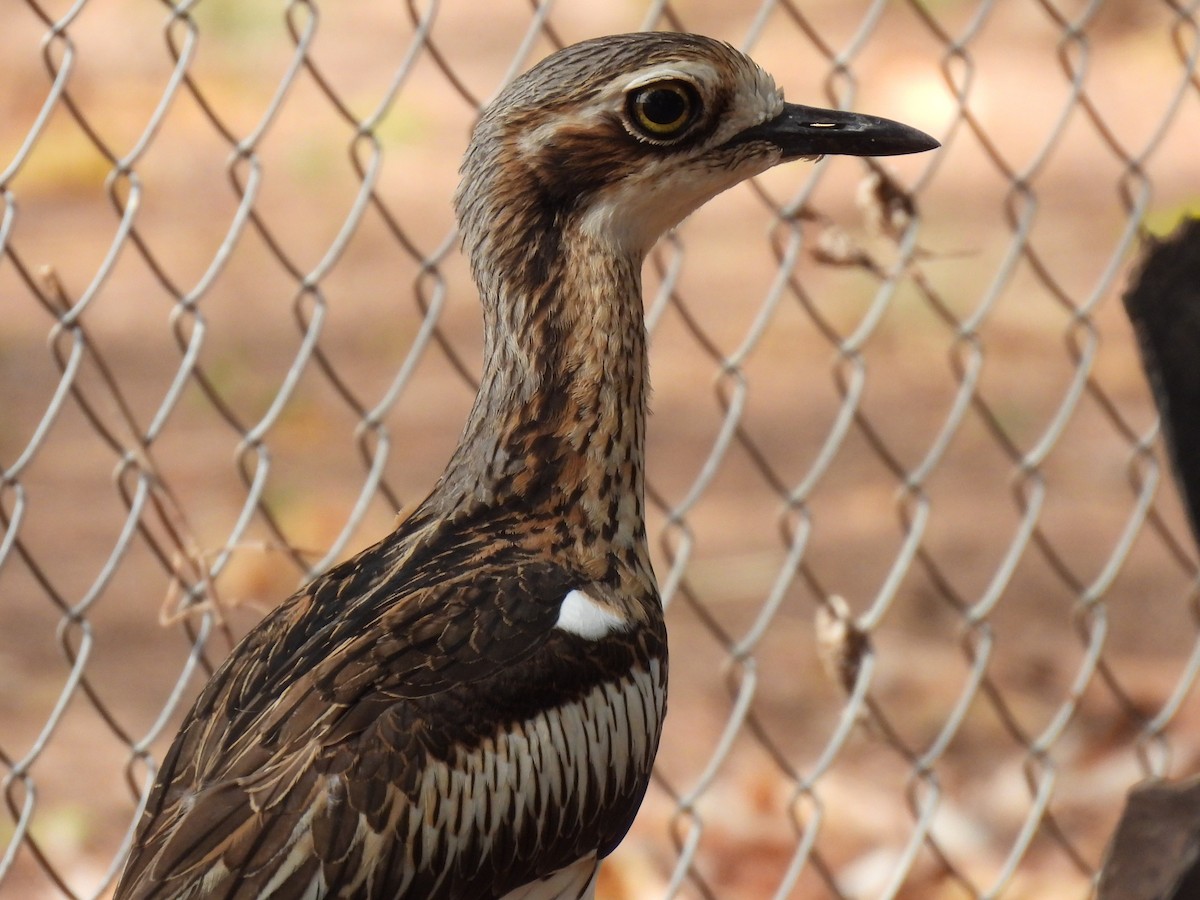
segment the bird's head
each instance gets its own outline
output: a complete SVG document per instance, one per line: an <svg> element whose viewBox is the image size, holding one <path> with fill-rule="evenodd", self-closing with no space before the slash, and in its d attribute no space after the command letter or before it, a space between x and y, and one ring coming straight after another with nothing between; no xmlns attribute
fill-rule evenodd
<svg viewBox="0 0 1200 900"><path fill-rule="evenodd" d="M548 232L586 234L640 258L659 236L716 194L781 162L830 154L877 156L913 153L938 147L937 141L912 127L881 118L785 103L772 78L748 57L727 44L696 35L669 33L636 33L592 39L555 52L509 85L482 113L464 161L456 203L466 247L473 257L491 243L486 236L500 234L526 241Z"/></svg>

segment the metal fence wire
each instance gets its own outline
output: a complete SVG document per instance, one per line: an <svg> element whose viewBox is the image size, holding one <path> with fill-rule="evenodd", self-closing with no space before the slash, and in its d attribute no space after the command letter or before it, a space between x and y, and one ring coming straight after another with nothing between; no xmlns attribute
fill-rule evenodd
<svg viewBox="0 0 1200 900"><path fill-rule="evenodd" d="M140 800L185 708L234 639L303 580L377 538L431 485L456 440L480 373L477 299L457 250L449 201L472 119L500 84L555 47L599 34L649 28L697 30L745 47L795 99L899 118L940 137L940 152L877 162L841 158L785 166L710 203L658 247L645 274L655 397L650 439L651 527L672 642L672 695L656 780L630 836L603 871L604 898L1087 897L1126 788L1146 774L1188 775L1200 768L1200 627L1195 551L1164 464L1152 405L1118 301L1141 229L1163 232L1200 199L1200 4L1193 0L764 0L754 3L382 3L101 0L0 0L0 775L0 894L8 898L97 897L111 893Z"/></svg>

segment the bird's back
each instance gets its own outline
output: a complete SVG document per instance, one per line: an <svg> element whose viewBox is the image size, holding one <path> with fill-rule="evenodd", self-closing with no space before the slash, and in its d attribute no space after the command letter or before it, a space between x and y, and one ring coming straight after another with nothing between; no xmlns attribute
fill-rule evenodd
<svg viewBox="0 0 1200 900"><path fill-rule="evenodd" d="M510 514L460 530L447 523L414 535L402 531L333 570L290 599L245 638L205 688L168 753L147 808L118 898L252 897L497 898L591 855L605 856L622 839L640 802L657 745L665 701L665 635L660 625L586 637L555 625L562 597L574 589L597 590L546 552L512 540Z"/></svg>

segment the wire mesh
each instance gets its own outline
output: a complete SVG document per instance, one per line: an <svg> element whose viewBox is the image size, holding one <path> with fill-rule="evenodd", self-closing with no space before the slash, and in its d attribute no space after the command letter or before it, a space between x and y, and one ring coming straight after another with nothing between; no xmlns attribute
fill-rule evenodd
<svg viewBox="0 0 1200 900"><path fill-rule="evenodd" d="M714 201L661 243L645 273L655 395L649 454L653 537L672 641L672 703L655 783L631 834L603 871L602 897L1050 897L1087 895L1125 789L1143 775L1195 772L1199 651L1195 554L1161 458L1155 417L1116 298L1140 230L1165 230L1197 196L1194 137L1200 130L1198 3L1179 0L679 3L492 3L378 4L0 0L0 299L0 772L0 891L11 897L98 897L112 891L142 795L186 705L237 636L306 577L382 535L436 477L469 407L480 363L477 301L457 252L449 199L473 116L500 84L555 47L598 34L654 27L706 32L748 49L798 101L844 105L910 122L943 140L939 153L879 162L839 159L783 167Z"/></svg>

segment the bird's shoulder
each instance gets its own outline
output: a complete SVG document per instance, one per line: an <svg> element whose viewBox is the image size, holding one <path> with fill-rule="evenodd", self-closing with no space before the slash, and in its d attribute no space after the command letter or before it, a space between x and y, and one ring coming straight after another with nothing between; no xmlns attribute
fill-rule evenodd
<svg viewBox="0 0 1200 900"><path fill-rule="evenodd" d="M164 762L158 804L170 803L171 795L203 783L260 772L267 757L285 757L303 747L328 748L357 735L393 706L392 723L423 714L420 699L437 697L442 721L459 722L463 728L479 727L478 712L499 706L519 717L523 706L546 702L530 684L578 695L605 677L617 677L638 661L666 655L661 620L608 641L589 641L555 627L566 595L589 584L586 576L566 561L517 539L507 519L482 517L427 526L418 520L315 579L272 612L237 645L196 700ZM653 607L658 602L651 583L639 604ZM445 741L460 737L452 728L442 730Z"/></svg>
<svg viewBox="0 0 1200 900"><path fill-rule="evenodd" d="M534 650L552 630L563 598L586 579L567 562L525 544L501 521L480 517L433 524L412 523L316 578L270 613L236 645L195 703L183 730L200 721L229 721L227 732L208 751L196 746L193 756L226 755L232 743L251 734L269 745L278 745L290 732L310 737L333 726L329 719L360 704L386 704L429 696L488 677ZM209 744L218 736L211 728L201 729Z"/></svg>

